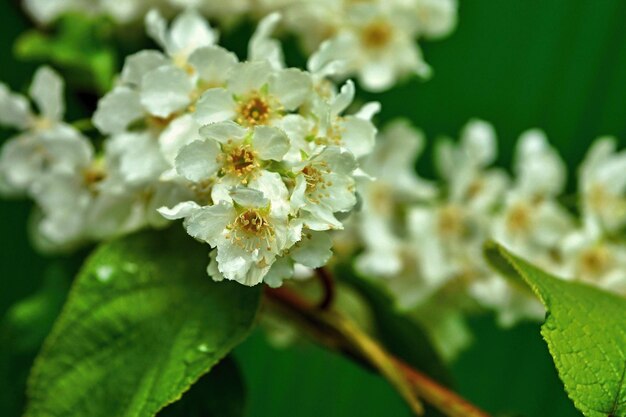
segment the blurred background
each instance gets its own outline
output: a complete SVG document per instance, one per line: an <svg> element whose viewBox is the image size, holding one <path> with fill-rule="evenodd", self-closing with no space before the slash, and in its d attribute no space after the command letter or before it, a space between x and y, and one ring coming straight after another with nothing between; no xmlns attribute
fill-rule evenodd
<svg viewBox="0 0 626 417"><path fill-rule="evenodd" d="M626 2L615 0L468 0L460 2L458 29L446 40L423 44L425 56L435 73L429 81L411 80L384 94L359 94L363 100L379 100L384 108L377 120L380 126L396 117L405 117L424 130L430 141L441 134L456 137L461 126L470 118L482 118L493 123L499 136L500 164L509 167L515 142L520 132L533 127L542 128L570 166L570 187L574 185L575 169L592 141L599 135L616 135L623 146L626 135L626 35L623 24ZM342 358L305 343L284 351L269 346L261 333L256 333L235 352L248 387L248 416L409 416L409 411L385 381ZM507 331L497 327L491 316L471 319L475 342L450 366L455 388L473 402L497 416L560 417L581 416L568 401L539 332L539 324L525 322ZM26 233L30 208L28 202L0 200L0 234L2 238L0 256L0 318L15 301L34 294L44 284L59 287L59 302L32 303L31 308L47 310L51 321L62 302L63 290L78 267L80 256L63 259L43 257L33 251ZM15 2L4 1L0 3L0 80L15 90L24 92L38 63L16 59L13 44L19 35L33 26ZM23 383L32 355L26 348L19 354L0 350L0 407L21 402ZM70 86L68 120L77 120L89 115L93 99ZM244 50L250 31L248 27L236 35L225 35L224 44L238 52ZM423 174L432 175L431 146L417 166ZM114 65L121 67L122 55ZM133 44L123 46L133 52Z"/></svg>

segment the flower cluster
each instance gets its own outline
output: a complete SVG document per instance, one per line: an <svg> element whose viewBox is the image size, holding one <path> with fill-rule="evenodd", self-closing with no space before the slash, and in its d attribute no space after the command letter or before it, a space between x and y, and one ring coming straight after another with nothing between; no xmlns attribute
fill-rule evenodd
<svg viewBox="0 0 626 417"><path fill-rule="evenodd" d="M459 143L444 138L437 143L435 161L443 181L440 185L417 176L414 169L415 159L423 147L423 136L406 122L395 122L384 129L371 156L364 163L362 168L377 181L360 181L358 189L363 198L363 208L351 226L359 233L364 251L357 256L356 266L364 275L374 277L393 296L400 309L432 312L445 310L447 304L451 313L483 306L498 312L501 323L508 325L523 317L543 318L543 308L523 286L516 286L497 274L487 263L482 253L485 241L495 240L536 265L564 279L583 281L621 295L626 295L626 244L619 236L626 222L626 181L620 179L626 167L626 151L617 152L615 139L598 138L579 170L578 204L566 205L564 194L567 177L565 164L540 130L531 130L522 134L517 145L512 177L503 170L492 167L497 154L495 131L488 123L476 120L466 124Z"/></svg>
<svg viewBox="0 0 626 417"><path fill-rule="evenodd" d="M42 115L32 115L25 98L0 87L0 122L24 131L5 145L0 156L2 190L30 195L41 210L35 235L50 248L65 249L87 241L107 238L142 228L163 226L170 220L182 219L189 234L213 247L208 273L216 280L229 279L251 286L263 282L276 286L293 274L294 264L316 269L326 263L332 254L329 231L343 228L342 220L355 207L358 161L373 149L376 131L370 119L378 110L378 103L366 104L357 114L345 114L354 97L354 84L349 81L338 90L325 76L333 74L334 62L314 73L285 67L279 43L270 37L281 16L273 13L261 21L249 44L248 60L241 62L234 54L217 45L217 32L197 13L189 9L174 19L170 27L157 11L146 14L147 31L164 51L144 50L128 57L114 88L100 100L92 122L105 137L97 147L72 126L62 122L62 80L48 67L38 70L30 92Z"/></svg>
<svg viewBox="0 0 626 417"><path fill-rule="evenodd" d="M310 64L313 72L333 61L342 62L335 71L335 77L344 78L356 75L364 88L373 91L387 90L400 79L412 74L427 77L431 71L422 56L417 40L442 38L450 33L456 26L457 0L375 0L360 2L345 0L237 0L226 2L217 2L197 0L128 0L124 2L75 0L61 0L53 2L46 0L25 0L25 5L30 14L39 21L50 22L63 13L73 11L111 16L116 22L125 23L139 19L151 7L157 7L167 13L191 7L208 17L215 19L225 25L232 25L232 21L244 17L259 18L278 11L285 15L284 28L296 35L307 54L313 54Z"/></svg>

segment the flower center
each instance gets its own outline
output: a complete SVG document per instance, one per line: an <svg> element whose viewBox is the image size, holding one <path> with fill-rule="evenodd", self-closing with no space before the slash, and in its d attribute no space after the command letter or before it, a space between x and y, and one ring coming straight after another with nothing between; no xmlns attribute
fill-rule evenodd
<svg viewBox="0 0 626 417"><path fill-rule="evenodd" d="M230 149L225 155L223 162L222 173L225 175L234 175L240 178L242 184L247 184L250 178L257 170L260 166L255 152L250 145L242 145Z"/></svg>
<svg viewBox="0 0 626 417"><path fill-rule="evenodd" d="M256 209L245 209L235 220L229 227L232 233L228 238L236 245L249 252L259 249L264 245L267 250L270 251L276 239L274 229L263 213Z"/></svg>
<svg viewBox="0 0 626 417"><path fill-rule="evenodd" d="M379 21L371 23L364 27L361 33L361 40L364 46L370 49L380 49L386 46L391 41L392 35L392 29L387 22Z"/></svg>
<svg viewBox="0 0 626 417"><path fill-rule="evenodd" d="M531 217L529 208L524 204L517 204L512 208L507 217L506 223L509 230L514 233L519 233L524 232L530 229L531 223Z"/></svg>
<svg viewBox="0 0 626 417"><path fill-rule="evenodd" d="M587 250L582 253L580 259L580 266L583 277L597 277L605 273L610 268L612 261L610 252L605 248L601 246L594 247Z"/></svg>
<svg viewBox="0 0 626 417"><path fill-rule="evenodd" d="M326 191L327 188L332 186L332 182L326 179L325 176L330 173L327 162L318 162L315 166L312 165L308 165L302 169L302 173L304 176L306 183L306 193L309 200L315 204L319 204L321 198L328 197L331 195Z"/></svg>
<svg viewBox="0 0 626 417"><path fill-rule="evenodd" d="M247 126L263 125L267 123L271 115L271 108L267 99L261 96L256 92L247 99L241 102L238 109L239 116L237 121L241 124Z"/></svg>
<svg viewBox="0 0 626 417"><path fill-rule="evenodd" d="M463 235L466 230L466 227L462 210L456 206L450 205L440 210L438 221L438 227L441 234L448 237L459 236Z"/></svg>

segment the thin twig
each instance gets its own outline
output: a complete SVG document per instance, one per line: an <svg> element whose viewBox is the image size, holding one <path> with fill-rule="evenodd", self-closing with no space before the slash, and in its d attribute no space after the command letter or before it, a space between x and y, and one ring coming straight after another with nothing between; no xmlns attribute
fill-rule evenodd
<svg viewBox="0 0 626 417"><path fill-rule="evenodd" d="M318 306L319 309L324 310L328 310L332 306L335 296L335 285L334 278L326 268L322 267L315 270L316 275L322 285L324 293L323 292L323 297Z"/></svg>
<svg viewBox="0 0 626 417"><path fill-rule="evenodd" d="M372 368L379 370L367 357L342 334L342 328L337 323L338 312L321 310L292 290L283 287L275 289L267 288L266 293L268 299L285 308L292 314L292 318L301 321L317 342L325 346L343 353L360 363ZM379 346L381 352L384 352L415 391L416 395L430 404L449 417L489 417L489 415L455 393L442 386L430 378L389 353ZM348 320L342 317L339 322ZM374 340L370 340L374 344L378 344Z"/></svg>

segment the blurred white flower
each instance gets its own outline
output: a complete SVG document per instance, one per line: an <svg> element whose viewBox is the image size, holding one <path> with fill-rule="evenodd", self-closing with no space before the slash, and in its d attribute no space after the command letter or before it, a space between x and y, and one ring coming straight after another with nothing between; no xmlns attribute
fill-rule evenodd
<svg viewBox="0 0 626 417"><path fill-rule="evenodd" d="M421 51L415 41L419 28L416 19L409 16L399 8L388 7L384 4L359 4L351 7L344 21L333 36L322 43L319 49L311 58L311 69L316 70L332 60L341 60L346 62L345 73L350 74L356 73L362 85L370 91L381 91L390 88L399 79L411 74L426 76L430 74L430 69L423 59Z"/></svg>
<svg viewBox="0 0 626 417"><path fill-rule="evenodd" d="M626 176L622 174L626 171L626 151L616 152L616 141L612 138L600 138L592 146L579 169L579 193L584 226L592 235L600 235L604 233L617 233L626 223Z"/></svg>
<svg viewBox="0 0 626 417"><path fill-rule="evenodd" d="M4 193L17 194L30 192L34 183L46 176L53 173L73 174L78 168L91 158L93 151L89 141L75 129L62 121L65 109L63 94L63 81L54 71L47 67L41 67L36 72L29 91L30 96L37 107L38 113L32 111L27 99L21 95L13 93L4 84L0 84L0 124L20 130L20 134L5 143L0 153L0 188Z"/></svg>

